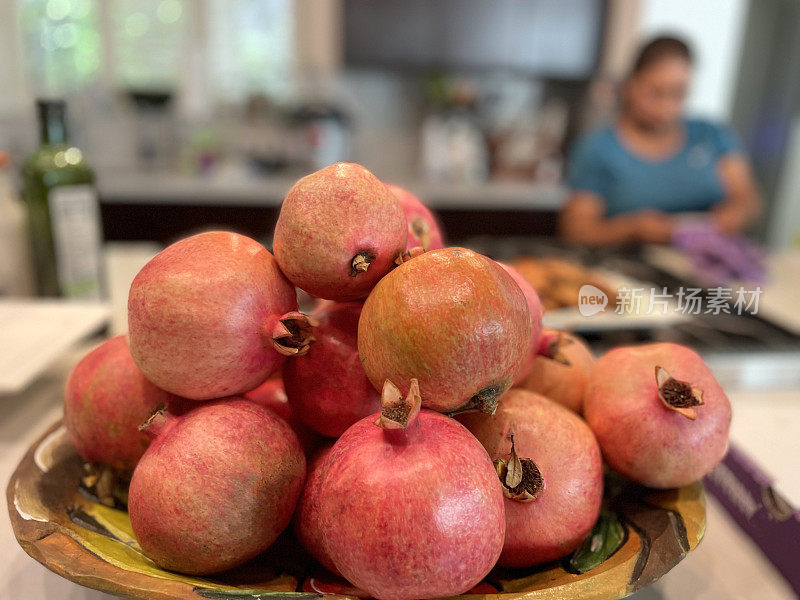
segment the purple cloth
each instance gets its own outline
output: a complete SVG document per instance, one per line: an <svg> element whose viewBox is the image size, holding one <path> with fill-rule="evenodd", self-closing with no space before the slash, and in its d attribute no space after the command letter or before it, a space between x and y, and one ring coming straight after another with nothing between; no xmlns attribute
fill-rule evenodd
<svg viewBox="0 0 800 600"><path fill-rule="evenodd" d="M725 235L720 233L709 223L687 223L677 227L672 237L672 245L687 254L699 276L710 281L715 285L727 284L733 281L743 281L749 284L759 284L765 281L765 257L762 251L742 236Z"/></svg>
<svg viewBox="0 0 800 600"><path fill-rule="evenodd" d="M727 454L721 463L704 478L705 487L722 505L743 531L753 540L795 591L800 595L800 513L775 491L771 477L765 473L738 447L731 445Z"/></svg>

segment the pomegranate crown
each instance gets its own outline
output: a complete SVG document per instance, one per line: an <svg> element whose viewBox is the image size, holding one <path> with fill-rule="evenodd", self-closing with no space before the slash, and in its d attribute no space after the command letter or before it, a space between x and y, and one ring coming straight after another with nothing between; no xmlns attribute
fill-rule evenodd
<svg viewBox="0 0 800 600"><path fill-rule="evenodd" d="M564 353L564 348L573 343L572 339L564 335L559 331L543 332L541 335L538 352L538 355L551 359L567 366L571 364Z"/></svg>
<svg viewBox="0 0 800 600"><path fill-rule="evenodd" d="M372 261L376 259L376 256L373 251L363 250L354 255L351 260L351 265L350 276L355 278L358 274L366 272L369 268Z"/></svg>
<svg viewBox="0 0 800 600"><path fill-rule="evenodd" d="M395 265L399 266L408 261L426 252L425 248L421 246L416 246L399 254L395 260Z"/></svg>
<svg viewBox="0 0 800 600"><path fill-rule="evenodd" d="M536 500L544 489L544 481L540 469L531 458L519 458L515 449L514 435L510 434L511 449L507 458L499 458L494 461L495 468L503 489L503 493L507 498L521 502L530 502Z"/></svg>
<svg viewBox="0 0 800 600"><path fill-rule="evenodd" d="M313 327L318 327L319 323L313 318L297 311L293 311L280 316L271 333L273 346L277 352L285 356L303 355L307 353L315 339L313 332Z"/></svg>
<svg viewBox="0 0 800 600"><path fill-rule="evenodd" d="M666 408L674 411L693 421L697 418L696 406L704 405L703 391L694 387L690 383L678 380L671 376L667 370L660 366L655 366L655 374L659 398Z"/></svg>
<svg viewBox="0 0 800 600"><path fill-rule="evenodd" d="M421 407L421 397L417 379L411 379L408 395L404 398L400 391L388 378L383 385L381 403L382 407L380 415L373 424L385 430L407 429L411 424L415 422Z"/></svg>

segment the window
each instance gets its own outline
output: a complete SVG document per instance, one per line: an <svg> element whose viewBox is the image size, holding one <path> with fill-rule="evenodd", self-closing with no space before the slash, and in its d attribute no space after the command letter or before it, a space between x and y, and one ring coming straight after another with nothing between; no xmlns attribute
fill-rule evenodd
<svg viewBox="0 0 800 600"><path fill-rule="evenodd" d="M61 95L80 89L96 77L101 67L102 43L98 25L99 21L98 8L95 0L20 0L18 7L22 33L23 46L27 64L32 76L33 87L39 95Z"/></svg>
<svg viewBox="0 0 800 600"><path fill-rule="evenodd" d="M111 37L114 67L114 83L126 89L169 90L178 86L182 66L182 54L185 50L185 39L190 21L186 12L189 6L180 0L113 0L110 4Z"/></svg>
<svg viewBox="0 0 800 600"><path fill-rule="evenodd" d="M294 58L293 40L294 36L293 2L289 0L211 0L207 3L208 14L210 78L217 93L229 99L239 99L250 93L260 92L279 96L287 91Z"/></svg>
<svg viewBox="0 0 800 600"><path fill-rule="evenodd" d="M69 95L109 74L111 79L105 85L130 89L166 90L179 87L186 76L207 78L210 85L202 87L220 99L239 100L251 93L283 94L287 92L294 59L294 0L17 0L25 59L37 94ZM199 46L205 49L199 63L186 53Z"/></svg>

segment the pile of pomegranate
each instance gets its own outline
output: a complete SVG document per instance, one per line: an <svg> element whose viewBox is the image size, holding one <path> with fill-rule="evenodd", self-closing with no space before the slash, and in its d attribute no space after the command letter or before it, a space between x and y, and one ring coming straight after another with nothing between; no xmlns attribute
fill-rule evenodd
<svg viewBox="0 0 800 600"><path fill-rule="evenodd" d="M211 575L240 565L267 549L290 524L296 540L325 568L376 599L404 600L468 593L496 566L528 567L573 553L595 525L603 499L603 464L642 486L671 489L700 479L720 461L726 450L731 411L727 397L699 356L688 348L667 343L615 348L596 361L584 342L568 332L541 330L542 306L535 289L512 268L465 248L446 247L435 215L407 190L385 184L359 164L335 164L299 180L286 195L274 233L273 254L249 237L225 231L202 233L176 242L152 259L135 277L129 295L129 334L106 341L77 364L66 385L64 424L83 459L106 467L130 481L127 506L132 527L143 553L162 568L193 575ZM298 313L297 288L318 299L310 314Z"/></svg>

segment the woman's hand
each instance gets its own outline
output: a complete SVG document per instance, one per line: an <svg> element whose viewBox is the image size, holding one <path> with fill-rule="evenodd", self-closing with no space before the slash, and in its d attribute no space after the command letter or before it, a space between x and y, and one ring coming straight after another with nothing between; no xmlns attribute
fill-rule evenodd
<svg viewBox="0 0 800 600"><path fill-rule="evenodd" d="M666 243L670 241L673 229L673 219L665 213L655 210L647 210L624 214L608 218L604 217L605 208L602 199L597 195L586 192L575 192L561 212L559 224L562 236L569 242L592 247L615 245L634 242L657 243Z"/></svg>
<svg viewBox="0 0 800 600"><path fill-rule="evenodd" d="M660 211L652 210L647 210L638 212L632 214L632 227L637 240L647 243L668 243L671 239L674 229L674 219L667 214Z"/></svg>
<svg viewBox="0 0 800 600"><path fill-rule="evenodd" d="M749 215L739 206L725 202L720 205L711 212L711 223L719 233L730 235L737 233L743 230L749 223Z"/></svg>
<svg viewBox="0 0 800 600"><path fill-rule="evenodd" d="M762 208L761 200L747 160L739 155L732 155L721 158L716 168L726 194L726 199L711 210L711 222L719 232L728 235L742 232L760 216Z"/></svg>

